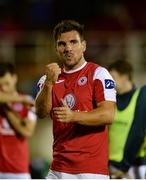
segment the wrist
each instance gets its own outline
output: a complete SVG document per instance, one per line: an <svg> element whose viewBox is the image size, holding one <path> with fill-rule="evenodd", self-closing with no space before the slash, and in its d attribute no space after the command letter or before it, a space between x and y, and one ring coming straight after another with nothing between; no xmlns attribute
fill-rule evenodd
<svg viewBox="0 0 146 180"><path fill-rule="evenodd" d="M43 85L48 87L49 86L53 86L53 82L46 79L44 83L45 84Z"/></svg>
<svg viewBox="0 0 146 180"><path fill-rule="evenodd" d="M73 121L78 123L80 119L81 114L79 110L75 110L77 111L73 111Z"/></svg>

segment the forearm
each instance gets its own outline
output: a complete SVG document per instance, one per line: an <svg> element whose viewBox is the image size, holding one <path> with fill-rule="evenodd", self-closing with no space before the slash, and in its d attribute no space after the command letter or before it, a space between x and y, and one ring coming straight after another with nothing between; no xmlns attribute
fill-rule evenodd
<svg viewBox="0 0 146 180"><path fill-rule="evenodd" d="M22 101L22 97L18 95L14 95L3 92L0 91L0 103L4 103L17 102L21 102Z"/></svg>
<svg viewBox="0 0 146 180"><path fill-rule="evenodd" d="M63 107L57 107L53 108L54 115L55 115L58 121L68 123L73 122L84 125L93 126L97 126L101 125L110 124L114 118L115 110L115 102L105 101L98 103L97 108L87 112L83 111L74 111L69 108L63 100L62 103Z"/></svg>
<svg viewBox="0 0 146 180"><path fill-rule="evenodd" d="M35 102L36 112L39 118L45 118L49 114L52 107L52 85L53 87L52 83L45 83L41 91L40 92L37 96Z"/></svg>
<svg viewBox="0 0 146 180"><path fill-rule="evenodd" d="M30 121L26 118L21 118L18 113L17 113L13 111L7 110L6 112L7 118L9 121L9 122L15 131L21 135L25 137L28 137L32 135L35 125L35 122L31 121L33 122Z"/></svg>
<svg viewBox="0 0 146 180"><path fill-rule="evenodd" d="M73 121L74 121L80 124L84 125L93 126L97 126L101 125L108 124L112 123L112 121L114 117L115 108L113 104L112 106L108 107L109 106L102 108L104 107L99 107L89 112L73 112Z"/></svg>

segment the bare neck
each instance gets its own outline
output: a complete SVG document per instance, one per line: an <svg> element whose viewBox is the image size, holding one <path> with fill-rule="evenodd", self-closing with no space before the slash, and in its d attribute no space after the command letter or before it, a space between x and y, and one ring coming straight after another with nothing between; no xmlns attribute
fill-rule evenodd
<svg viewBox="0 0 146 180"><path fill-rule="evenodd" d="M128 82L125 82L123 86L119 89L118 90L118 94L123 94L129 92L131 89L132 91L133 83L130 81L126 81Z"/></svg>
<svg viewBox="0 0 146 180"><path fill-rule="evenodd" d="M68 66L64 64L64 67L65 71L75 70L79 68L86 62L84 58L84 56L81 60L80 58L80 61L72 66Z"/></svg>

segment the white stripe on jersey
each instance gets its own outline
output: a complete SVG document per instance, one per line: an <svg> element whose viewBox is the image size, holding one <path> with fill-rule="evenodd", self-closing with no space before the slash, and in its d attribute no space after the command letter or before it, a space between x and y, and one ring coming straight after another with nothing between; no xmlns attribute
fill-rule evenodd
<svg viewBox="0 0 146 180"><path fill-rule="evenodd" d="M110 74L106 68L99 66L95 71L93 78L93 80L97 80L96 79L101 81L104 89L105 100L112 101L116 102L116 91L114 87L113 88L109 88L109 89L105 87L105 80L107 79L113 81L115 84L115 82Z"/></svg>
<svg viewBox="0 0 146 180"><path fill-rule="evenodd" d="M43 75L40 79L37 84L37 87L39 88L39 92L41 90L42 86L44 83L46 79L46 75Z"/></svg>

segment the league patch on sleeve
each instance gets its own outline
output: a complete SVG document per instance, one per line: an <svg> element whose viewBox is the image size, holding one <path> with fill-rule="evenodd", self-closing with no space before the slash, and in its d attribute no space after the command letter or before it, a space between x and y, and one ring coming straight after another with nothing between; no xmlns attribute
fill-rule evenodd
<svg viewBox="0 0 146 180"><path fill-rule="evenodd" d="M115 88L115 82L113 80L109 79L105 79L105 88L107 89L111 89Z"/></svg>

